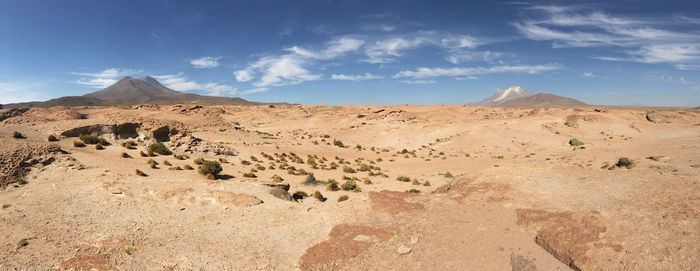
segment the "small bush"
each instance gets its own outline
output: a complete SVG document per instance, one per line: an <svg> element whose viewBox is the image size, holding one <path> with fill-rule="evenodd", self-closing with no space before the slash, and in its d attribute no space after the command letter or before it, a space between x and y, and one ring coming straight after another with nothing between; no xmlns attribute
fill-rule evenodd
<svg viewBox="0 0 700 271"><path fill-rule="evenodd" d="M454 178L454 177L450 172L446 172L444 175L445 178Z"/></svg>
<svg viewBox="0 0 700 271"><path fill-rule="evenodd" d="M149 155L155 154L164 155L169 155L173 153L162 143L158 142L150 144L147 148L147 151Z"/></svg>
<svg viewBox="0 0 700 271"><path fill-rule="evenodd" d="M128 153L124 152L122 152L121 155L122 158L132 158Z"/></svg>
<svg viewBox="0 0 700 271"><path fill-rule="evenodd" d="M220 173L223 170L220 163L216 161L210 161L206 160L198 167L198 172L203 175L213 174L216 175Z"/></svg>
<svg viewBox="0 0 700 271"><path fill-rule="evenodd" d="M127 149L134 149L134 147L136 144L133 140L129 140L129 141L124 142L120 145L123 147Z"/></svg>
<svg viewBox="0 0 700 271"><path fill-rule="evenodd" d="M244 172L243 177L248 178L257 178L257 175L251 172L247 173L245 173Z"/></svg>
<svg viewBox="0 0 700 271"><path fill-rule="evenodd" d="M13 138L20 139L21 139L25 138L23 134L17 131L14 131L13 134Z"/></svg>
<svg viewBox="0 0 700 271"><path fill-rule="evenodd" d="M355 173L356 171L352 167L345 165L342 169L344 173Z"/></svg>
<svg viewBox="0 0 700 271"><path fill-rule="evenodd" d="M430 182L429 181L425 181L423 185L426 186L431 186Z"/></svg>
<svg viewBox="0 0 700 271"><path fill-rule="evenodd" d="M369 185L373 183L372 182L369 178L365 178L364 180L363 178L363 182L365 185Z"/></svg>
<svg viewBox="0 0 700 271"><path fill-rule="evenodd" d="M417 180L415 178L412 182L412 185L420 185L420 182Z"/></svg>
<svg viewBox="0 0 700 271"><path fill-rule="evenodd" d="M399 176L395 179L398 181L405 182L410 182L410 178L405 176Z"/></svg>
<svg viewBox="0 0 700 271"><path fill-rule="evenodd" d="M344 148L345 146L342 141L335 139L333 141L333 145L337 146L338 147Z"/></svg>
<svg viewBox="0 0 700 271"><path fill-rule="evenodd" d="M143 157L148 157L148 156L145 152L141 151L140 152L140 156Z"/></svg>
<svg viewBox="0 0 700 271"><path fill-rule="evenodd" d="M356 182L352 180L347 180L346 182L341 185L341 189L345 191L354 191L357 187L358 189Z"/></svg>
<svg viewBox="0 0 700 271"><path fill-rule="evenodd" d="M617 166L619 168L626 167L624 168L630 169L634 167L634 162L630 159L626 157L622 157L620 158L619 158L617 163L614 165Z"/></svg>
<svg viewBox="0 0 700 271"><path fill-rule="evenodd" d="M80 140L86 144L95 145L93 144L97 144L108 145L109 144L106 139L94 135L84 134L85 135L80 135Z"/></svg>
<svg viewBox="0 0 700 271"><path fill-rule="evenodd" d="M413 189L406 190L407 193L420 193L420 190L412 188Z"/></svg>
<svg viewBox="0 0 700 271"><path fill-rule="evenodd" d="M172 165L168 160L164 160L163 163L163 165L168 166L172 166Z"/></svg>
<svg viewBox="0 0 700 271"><path fill-rule="evenodd" d="M313 174L308 174L303 182L304 185L316 185L320 183L320 181L319 181L315 178Z"/></svg>
<svg viewBox="0 0 700 271"><path fill-rule="evenodd" d="M313 197L318 200L322 202L324 202L328 199L324 197L319 191L315 191L312 195L312 197Z"/></svg>
<svg viewBox="0 0 700 271"><path fill-rule="evenodd" d="M51 142L59 141L59 140L56 136L52 135L49 135L48 137L48 141Z"/></svg>
<svg viewBox="0 0 700 271"><path fill-rule="evenodd" d="M95 149L98 150L103 150L104 148L104 146L103 145L98 143L98 144L95 145Z"/></svg>
<svg viewBox="0 0 700 271"><path fill-rule="evenodd" d="M148 176L148 175L138 169L136 169L135 172L136 175L139 176L145 177Z"/></svg>
<svg viewBox="0 0 700 271"><path fill-rule="evenodd" d="M340 190L339 186L338 186L337 182L332 182L330 183L329 183L326 190L329 191L336 191Z"/></svg>
<svg viewBox="0 0 700 271"><path fill-rule="evenodd" d="M211 173L207 173L209 174L206 174L206 178L209 180L216 180L216 178L217 178L215 174Z"/></svg>
<svg viewBox="0 0 700 271"><path fill-rule="evenodd" d="M20 240L17 244L16 248L17 250L24 247L29 245L28 239L26 238L24 238Z"/></svg>
<svg viewBox="0 0 700 271"><path fill-rule="evenodd" d="M576 138L572 138L571 140L570 138L569 144L572 146L581 146L585 144L583 142Z"/></svg>
<svg viewBox="0 0 700 271"><path fill-rule="evenodd" d="M74 144L73 142L74 147L84 147L86 146L85 143L84 143L81 141L76 140L75 142L74 140Z"/></svg>
<svg viewBox="0 0 700 271"><path fill-rule="evenodd" d="M27 180L21 177L17 177L15 180L16 183L20 185L25 185L29 182L25 181Z"/></svg>
<svg viewBox="0 0 700 271"><path fill-rule="evenodd" d="M202 158L198 158L193 161L195 165L201 165L203 164L205 160Z"/></svg>
<svg viewBox="0 0 700 271"><path fill-rule="evenodd" d="M281 182L285 180L281 177L277 175L273 175L272 177L272 181L275 182Z"/></svg>
<svg viewBox="0 0 700 271"><path fill-rule="evenodd" d="M338 198L338 202L342 202L348 200L349 198L349 196L345 195L343 195Z"/></svg>
<svg viewBox="0 0 700 271"><path fill-rule="evenodd" d="M186 170L193 170L194 168L188 164L186 165L185 165L182 167Z"/></svg>
<svg viewBox="0 0 700 271"><path fill-rule="evenodd" d="M292 198L296 201L303 199L309 196L308 195L306 192L302 191L297 191L292 194Z"/></svg>

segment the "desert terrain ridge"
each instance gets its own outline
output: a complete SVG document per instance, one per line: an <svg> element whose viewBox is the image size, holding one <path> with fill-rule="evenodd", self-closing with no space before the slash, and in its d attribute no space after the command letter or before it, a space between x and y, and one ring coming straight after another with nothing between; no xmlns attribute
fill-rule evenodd
<svg viewBox="0 0 700 271"><path fill-rule="evenodd" d="M116 107L52 107L13 111L3 110L4 120L0 121L0 185L0 270L570 270L696 270L700 265L700 111L690 109L583 107L577 109L461 106L342 106L136 105ZM197 158L221 162L222 171L214 181L198 173ZM81 133L100 136L109 142L100 151L93 145L75 147ZM141 156L158 138L174 155ZM48 142L49 135L57 136L58 141ZM121 145L134 140L132 149ZM618 163L628 157L634 164Z"/></svg>

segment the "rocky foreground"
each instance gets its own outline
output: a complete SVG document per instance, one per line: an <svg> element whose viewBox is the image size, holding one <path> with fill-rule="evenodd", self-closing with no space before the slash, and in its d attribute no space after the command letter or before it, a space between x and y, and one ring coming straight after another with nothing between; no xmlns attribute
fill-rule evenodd
<svg viewBox="0 0 700 271"><path fill-rule="evenodd" d="M0 270L360 270L693 270L700 265L700 111L694 110L600 108L560 109L499 108L464 106L329 107L280 105L256 106L141 105L118 107L58 107L0 111Z"/></svg>

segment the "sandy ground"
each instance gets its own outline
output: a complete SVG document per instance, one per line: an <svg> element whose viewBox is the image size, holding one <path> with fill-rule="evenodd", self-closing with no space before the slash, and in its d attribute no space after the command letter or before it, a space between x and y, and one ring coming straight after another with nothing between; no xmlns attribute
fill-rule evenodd
<svg viewBox="0 0 700 271"><path fill-rule="evenodd" d="M333 107L321 106L208 106L137 106L117 108L63 108L35 109L0 122L0 134L3 168L29 170L21 183L11 175L0 193L0 270L462 270L700 270L700 111L607 108L567 109L494 108L458 106ZM112 143L103 150L72 145L78 138L59 136L65 131L81 126L139 123L137 146L131 151L119 145L126 140L110 134L101 135ZM176 154L190 156L183 161L170 156L140 157L153 138L153 130L166 126L173 131L166 145ZM272 196L270 185L290 184L289 193L319 191L328 200L322 201L312 197L291 201ZM215 181L197 174L194 159L222 160L223 171ZM358 191L329 191L327 181L332 178L342 185L345 178L357 178ZM304 185L305 175L293 175L283 168L284 160L290 166L312 172L319 183ZM631 169L613 166L623 156L635 162ZM169 170L166 160L174 167L194 166L195 170ZM577 148L568 143L574 137L585 143ZM61 141L46 143L49 134L57 135ZM155 170L146 163L150 158L160 163ZM26 135L24 139L12 138L14 130ZM259 166L255 178L243 177ZM59 146L62 152L48 151L51 144ZM355 169L355 173L343 172L343 165ZM340 140L346 147L334 146L333 140ZM411 178L408 182L397 181L398 176ZM149 176L136 176L136 168Z"/></svg>

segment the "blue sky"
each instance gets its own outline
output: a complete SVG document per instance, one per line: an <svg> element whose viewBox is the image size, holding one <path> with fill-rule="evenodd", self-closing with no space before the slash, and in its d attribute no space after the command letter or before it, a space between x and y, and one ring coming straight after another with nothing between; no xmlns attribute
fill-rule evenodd
<svg viewBox="0 0 700 271"><path fill-rule="evenodd" d="M616 3L564 1L529 2L459 1L95 1L0 0L0 103L42 100L69 95L82 95L107 86L124 76L154 76L167 86L180 91L212 95L239 96L249 100L319 104L457 104L477 101L511 85L520 85L534 92L548 92L571 97L593 104L700 106L700 4L696 1L620 1Z"/></svg>

